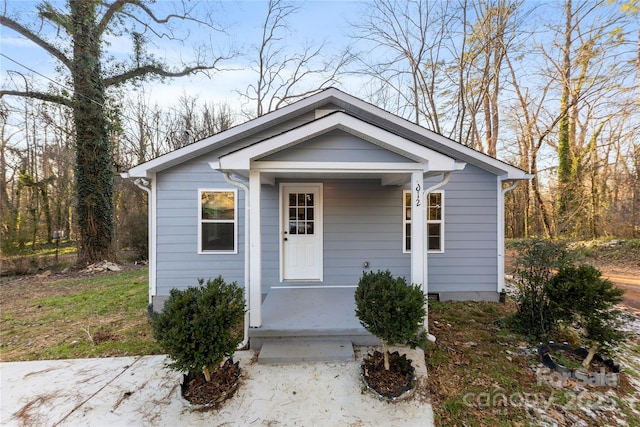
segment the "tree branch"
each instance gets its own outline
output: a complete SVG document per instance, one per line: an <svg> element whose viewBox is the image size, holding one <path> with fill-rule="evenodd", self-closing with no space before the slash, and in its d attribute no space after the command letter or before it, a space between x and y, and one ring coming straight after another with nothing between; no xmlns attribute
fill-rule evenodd
<svg viewBox="0 0 640 427"><path fill-rule="evenodd" d="M65 65L71 71L71 61L59 50L38 36L30 30L14 20L3 15L0 15L0 24L15 31L44 49L46 51Z"/></svg>
<svg viewBox="0 0 640 427"><path fill-rule="evenodd" d="M129 0L117 0L108 6L106 11L100 20L98 27L98 34L102 35L111 21L114 15L125 5L132 2Z"/></svg>
<svg viewBox="0 0 640 427"><path fill-rule="evenodd" d="M47 93L28 91L4 90L0 90L0 98L6 95L11 96L16 96L37 99L62 105L69 107L73 107L73 101L65 97Z"/></svg>
<svg viewBox="0 0 640 427"><path fill-rule="evenodd" d="M64 28L68 33L72 32L71 24L69 16L62 14L58 11L49 3L44 3L37 6L39 15L42 19L46 19L60 27Z"/></svg>
<svg viewBox="0 0 640 427"><path fill-rule="evenodd" d="M151 75L154 76L174 78L175 77L182 77L187 75L196 73L200 71L204 72L217 69L217 63L224 58L216 58L213 65L209 66L202 65L198 65L191 67L186 67L179 71L170 71L159 65L146 65L132 69L120 74L109 77L103 80L105 87L108 87L120 84L135 78L143 77Z"/></svg>
<svg viewBox="0 0 640 427"><path fill-rule="evenodd" d="M128 0L127 3L133 4L141 9L155 22L159 24L166 24L172 19L186 20L201 24L216 30L220 30L210 23L196 18L191 14L193 7L189 10L184 9L184 14L168 14L163 18L157 17L149 7L138 0Z"/></svg>

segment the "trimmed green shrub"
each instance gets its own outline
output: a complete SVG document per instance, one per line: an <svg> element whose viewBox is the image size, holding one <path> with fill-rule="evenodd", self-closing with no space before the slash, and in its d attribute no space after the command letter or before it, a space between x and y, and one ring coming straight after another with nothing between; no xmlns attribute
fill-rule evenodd
<svg viewBox="0 0 640 427"><path fill-rule="evenodd" d="M153 313L152 326L154 336L173 361L169 366L179 371L189 373L203 373L207 382L211 380L211 371L216 369L223 361L232 356L243 338L243 318L245 311L245 302L242 288L238 287L236 282L228 284L220 276L214 280L208 280L205 285L203 279L198 279L199 286L182 290L172 289L161 313Z"/></svg>
<svg viewBox="0 0 640 427"><path fill-rule="evenodd" d="M394 278L389 270L383 271L364 273L360 280L355 294L356 314L364 328L382 340L385 368L389 371L388 346L398 344L408 344L413 348L426 345L427 332L421 329L426 313L425 306L425 297L420 287L407 284L403 277Z"/></svg>
<svg viewBox="0 0 640 427"><path fill-rule="evenodd" d="M583 363L586 368L596 352L606 352L625 339L626 335L620 330L623 323L620 310L613 309L615 305L621 302L624 291L614 287L610 281L602 278L599 270L589 265L582 265L577 267L569 266L562 267L558 272L545 286L545 292L549 300L549 305L552 317L575 328L579 335L586 343L589 348L589 353Z"/></svg>

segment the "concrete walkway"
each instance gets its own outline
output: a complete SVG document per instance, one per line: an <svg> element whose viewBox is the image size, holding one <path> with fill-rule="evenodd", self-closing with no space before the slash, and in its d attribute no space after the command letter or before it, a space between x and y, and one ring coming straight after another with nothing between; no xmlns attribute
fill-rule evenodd
<svg viewBox="0 0 640 427"><path fill-rule="evenodd" d="M425 393L426 371L423 352L404 349L414 361L420 382L418 392L408 400L395 403L382 402L364 390L359 375L359 365L364 349L357 349L356 362L333 362L274 365L257 364L255 351L236 352L235 360L239 360L242 371L242 382L234 397L217 410L205 412L196 411L180 397L181 374L166 368L166 356L157 356L0 363L0 426L189 426L209 425L222 426L429 426L433 425L433 412Z"/></svg>

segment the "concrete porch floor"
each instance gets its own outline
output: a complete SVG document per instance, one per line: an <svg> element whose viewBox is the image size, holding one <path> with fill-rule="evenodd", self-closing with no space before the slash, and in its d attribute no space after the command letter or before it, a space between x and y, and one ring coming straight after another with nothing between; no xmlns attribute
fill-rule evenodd
<svg viewBox="0 0 640 427"><path fill-rule="evenodd" d="M271 289L267 295L262 305L262 326L258 328L251 328L249 332L251 348L259 349L266 340L280 339L329 340L351 341L355 345L378 345L380 341L363 328L355 314L355 302L354 297L355 287L277 287Z"/></svg>

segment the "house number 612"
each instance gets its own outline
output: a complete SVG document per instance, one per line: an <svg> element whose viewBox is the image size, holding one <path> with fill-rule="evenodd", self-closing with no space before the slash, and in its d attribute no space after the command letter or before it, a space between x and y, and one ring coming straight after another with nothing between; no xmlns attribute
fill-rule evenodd
<svg viewBox="0 0 640 427"><path fill-rule="evenodd" d="M420 206L421 204L420 195L421 187L420 183L417 183L416 188L416 206Z"/></svg>

